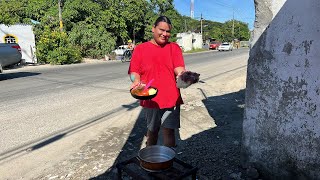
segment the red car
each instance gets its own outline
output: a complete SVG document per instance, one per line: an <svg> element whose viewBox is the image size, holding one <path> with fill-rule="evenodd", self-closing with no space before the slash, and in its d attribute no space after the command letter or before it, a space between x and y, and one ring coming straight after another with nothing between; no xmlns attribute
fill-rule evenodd
<svg viewBox="0 0 320 180"><path fill-rule="evenodd" d="M212 41L211 43L210 41L209 48L210 49L217 49L220 45L221 43L216 41Z"/></svg>

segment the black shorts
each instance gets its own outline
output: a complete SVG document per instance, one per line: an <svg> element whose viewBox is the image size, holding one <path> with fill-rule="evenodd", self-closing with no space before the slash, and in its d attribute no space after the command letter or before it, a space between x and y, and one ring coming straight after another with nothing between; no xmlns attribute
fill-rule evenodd
<svg viewBox="0 0 320 180"><path fill-rule="evenodd" d="M148 130L153 131L160 129L160 127L168 128L171 129L175 129L180 128L180 105L172 108L159 109L155 108L144 108L146 114L147 126Z"/></svg>

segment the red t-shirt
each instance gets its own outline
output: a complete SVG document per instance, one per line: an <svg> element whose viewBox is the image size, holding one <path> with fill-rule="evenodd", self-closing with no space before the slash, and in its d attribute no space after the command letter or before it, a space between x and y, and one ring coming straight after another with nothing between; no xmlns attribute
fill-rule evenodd
<svg viewBox="0 0 320 180"><path fill-rule="evenodd" d="M133 72L140 74L140 80L147 83L152 79L154 79L151 86L158 88L158 95L151 100L141 100L140 103L141 106L149 108L171 108L175 106L183 103L180 93L180 90L177 88L174 70L177 67L185 67L184 61L181 49L177 44L171 42L165 45L164 47L158 46L150 42L146 42L136 46L131 59L129 68L128 72L129 74Z"/></svg>

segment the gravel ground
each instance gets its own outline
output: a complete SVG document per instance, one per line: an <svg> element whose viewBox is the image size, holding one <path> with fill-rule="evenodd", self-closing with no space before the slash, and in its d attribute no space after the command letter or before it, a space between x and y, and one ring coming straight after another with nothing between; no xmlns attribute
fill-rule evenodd
<svg viewBox="0 0 320 180"><path fill-rule="evenodd" d="M177 158L195 167L199 168L197 175L197 179L258 179L259 175L257 171L253 168L245 169L241 167L240 158L242 128L245 94L245 87L246 69L242 69L232 74L227 74L217 80L208 80L193 85L186 89L182 89L182 93L185 103L182 107L181 118L181 127L178 133L178 145L176 149L177 154ZM116 179L117 173L115 166L118 163L136 156L139 150L145 146L145 124L141 110L138 104L127 105L128 110L128 114L118 117L113 124L109 127L95 139L88 142L79 152L74 154L68 159L62 162L35 179ZM125 117L137 117L129 119ZM128 176L123 179L130 179Z"/></svg>
<svg viewBox="0 0 320 180"><path fill-rule="evenodd" d="M235 72L227 73L219 78L211 79L196 84L181 90L185 103L182 107L181 116L181 127L177 133L178 145L176 149L177 154L177 158L199 169L197 173L197 179L203 180L230 179L259 179L259 173L253 168L241 168L240 156L242 128L245 94L246 69L240 69ZM115 117L110 125L97 137L86 143L79 151L75 153L69 158L44 171L43 174L32 179L52 180L50 179L116 179L117 173L115 166L117 163L122 162L136 156L139 150L145 146L145 125L143 113L137 103L123 106L128 108L127 113L121 116ZM101 61L86 60L86 63L101 63ZM124 179L130 179L130 178L124 175ZM31 69L34 67L27 67Z"/></svg>

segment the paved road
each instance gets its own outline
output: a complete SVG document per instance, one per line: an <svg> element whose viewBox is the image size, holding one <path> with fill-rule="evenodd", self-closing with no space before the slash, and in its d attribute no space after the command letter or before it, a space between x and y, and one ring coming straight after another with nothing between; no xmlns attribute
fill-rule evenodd
<svg viewBox="0 0 320 180"><path fill-rule="evenodd" d="M128 92L128 87L130 83L126 73L129 63L113 62L96 63L48 67L26 67L4 71L4 74L0 74L0 99L1 103L0 122L1 131L0 150L0 160L4 164L24 155L31 151L35 151L64 138L71 135L78 136L76 145L71 143L69 146L77 147L84 143L96 134L85 135L82 130L104 122L127 109L126 105L135 104L136 102ZM222 74L239 69L247 68L244 65L232 63L232 60L239 56L246 56L248 53L248 49L239 49L231 52L223 52L211 51L209 52L185 55L186 64L189 69L197 72L201 72L201 81L217 78ZM56 147L52 147L53 152ZM65 155L61 155L62 160Z"/></svg>

